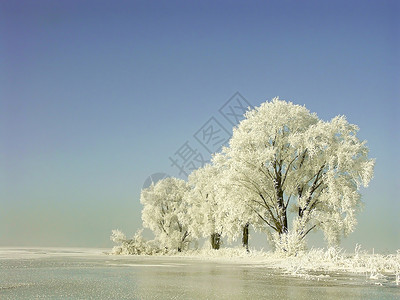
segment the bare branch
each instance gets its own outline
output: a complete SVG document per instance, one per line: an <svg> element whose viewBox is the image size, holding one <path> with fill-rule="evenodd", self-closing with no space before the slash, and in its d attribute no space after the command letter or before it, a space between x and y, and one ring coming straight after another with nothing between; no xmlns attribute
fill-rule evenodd
<svg viewBox="0 0 400 300"><path fill-rule="evenodd" d="M285 182L289 171L292 164L298 157L298 156L297 154L289 164L286 169L282 183L282 187L283 186Z"/></svg>
<svg viewBox="0 0 400 300"><path fill-rule="evenodd" d="M287 209L289 203L291 198L292 194L290 194L287 201L285 205L285 209Z"/></svg>
<svg viewBox="0 0 400 300"><path fill-rule="evenodd" d="M302 236L300 240L304 239L307 234L317 226L318 225L314 225L306 231Z"/></svg>
<svg viewBox="0 0 400 300"><path fill-rule="evenodd" d="M276 227L272 225L263 217L262 218L262 214L261 216L257 211L253 209L253 210L266 224L276 231L279 232L279 231Z"/></svg>

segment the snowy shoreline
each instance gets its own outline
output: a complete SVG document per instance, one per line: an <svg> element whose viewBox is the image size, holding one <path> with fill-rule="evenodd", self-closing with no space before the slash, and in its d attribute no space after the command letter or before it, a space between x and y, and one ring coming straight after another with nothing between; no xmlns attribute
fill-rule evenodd
<svg viewBox="0 0 400 300"><path fill-rule="evenodd" d="M312 249L295 256L283 256L277 253L252 250L248 253L243 248L222 248L218 250L206 249L164 254L148 255L135 255L123 254L115 255L106 248L68 248L46 247L0 247L0 260L21 259L36 259L60 257L95 258L137 260L172 260L177 261L181 260L202 261L221 263L247 265L254 267L273 269L279 270L288 275L302 277L306 279L317 279L321 276L327 276L331 273L364 274L366 278L375 281L379 284L379 280L388 280L400 288L400 250L395 254L384 255L368 253L357 246L354 253L347 253L340 248L318 249Z"/></svg>
<svg viewBox="0 0 400 300"><path fill-rule="evenodd" d="M214 261L220 263L230 263L241 264L280 270L289 275L303 277L307 279L313 279L320 276L329 276L327 273L337 272L350 274L365 274L367 279L376 280L386 279L400 287L400 250L395 254L384 255L380 254L371 254L357 246L354 253L347 253L342 249L338 248L320 249L313 249L303 252L296 256L284 256L278 253L253 250L248 253L243 248L222 248L218 250L205 249L201 250L190 250L185 252L169 254L143 255L135 255L123 254L113 255L116 257L131 257L181 259L188 259L202 261ZM319 275L311 275L311 273L319 273Z"/></svg>

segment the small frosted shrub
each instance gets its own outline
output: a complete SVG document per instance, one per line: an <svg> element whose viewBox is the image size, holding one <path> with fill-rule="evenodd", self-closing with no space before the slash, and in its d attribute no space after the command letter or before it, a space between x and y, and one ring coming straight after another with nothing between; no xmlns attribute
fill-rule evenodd
<svg viewBox="0 0 400 300"><path fill-rule="evenodd" d="M132 239L126 239L126 237L121 231L117 230L112 230L112 234L110 238L113 242L119 244L113 248L111 254L118 255L152 255L165 252L155 245L157 244L153 241L147 241L143 238L142 233L142 229L136 232Z"/></svg>
<svg viewBox="0 0 400 300"><path fill-rule="evenodd" d="M279 235L278 233L274 233L272 234L273 242L275 247L275 251L280 254L287 256L295 256L301 252L303 252L306 250L306 246L305 242L297 232L287 232L289 233L284 233Z"/></svg>

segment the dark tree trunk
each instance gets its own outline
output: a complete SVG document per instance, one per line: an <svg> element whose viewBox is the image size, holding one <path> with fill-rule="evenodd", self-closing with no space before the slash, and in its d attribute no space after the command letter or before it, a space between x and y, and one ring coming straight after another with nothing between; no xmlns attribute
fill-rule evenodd
<svg viewBox="0 0 400 300"><path fill-rule="evenodd" d="M245 247L247 252L249 252L249 245L248 241L249 237L249 223L247 223L243 226L243 230L242 243L243 247Z"/></svg>
<svg viewBox="0 0 400 300"><path fill-rule="evenodd" d="M183 249L185 249L185 243L184 245L185 240L189 235L188 231L185 231L185 232L181 240L180 246L178 246L178 252L182 252ZM182 228L179 224L180 228L180 229L182 233Z"/></svg>
<svg viewBox="0 0 400 300"><path fill-rule="evenodd" d="M288 228L287 213L286 208L283 208L282 216L283 222L282 233L288 233Z"/></svg>
<svg viewBox="0 0 400 300"><path fill-rule="evenodd" d="M281 215L280 222L280 228L278 228L279 232L279 234L287 233L288 232L288 228L287 211L284 203L283 196L283 191L281 187L279 186L276 191L278 202L277 200L278 207L280 210L280 217Z"/></svg>
<svg viewBox="0 0 400 300"><path fill-rule="evenodd" d="M211 233L211 237L210 239L212 247L212 249L218 250L220 248L221 240L221 235L218 233L213 233L212 235Z"/></svg>
<svg viewBox="0 0 400 300"><path fill-rule="evenodd" d="M283 196L284 194L282 185L282 181L281 170L278 170L276 175L277 177L274 183L278 207L280 211L279 213L281 217L280 222L279 234L286 233L288 232L287 212L286 209Z"/></svg>

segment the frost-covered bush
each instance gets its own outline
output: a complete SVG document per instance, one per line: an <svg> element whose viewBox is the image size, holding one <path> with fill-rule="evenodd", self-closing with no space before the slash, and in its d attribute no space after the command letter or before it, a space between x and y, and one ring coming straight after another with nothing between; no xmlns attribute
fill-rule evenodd
<svg viewBox="0 0 400 300"><path fill-rule="evenodd" d="M400 248L399 250L398 248L396 258L397 262L396 271L395 269L396 275L396 284L399 285L400 285Z"/></svg>
<svg viewBox="0 0 400 300"><path fill-rule="evenodd" d="M388 279L388 276L395 276L394 282L400 286L400 250L397 251L397 254L384 255L371 253L361 249L361 245L356 245L354 253L348 255L342 248L336 247L330 247L326 250L322 249L312 249L308 251L299 252L297 256L284 256L280 253L276 252L266 256L265 264L271 267L283 269L285 272L296 276L309 277L308 272L342 272L361 273L366 274L367 278L374 280Z"/></svg>
<svg viewBox="0 0 400 300"><path fill-rule="evenodd" d="M287 233L278 234L277 232L272 233L273 244L277 253L287 256L291 256L296 255L306 250L306 244L302 236L295 231L290 231Z"/></svg>
<svg viewBox="0 0 400 300"><path fill-rule="evenodd" d="M121 244L127 241L126 235L118 229L114 230L112 230L112 233L110 237L110 241L111 239L114 243Z"/></svg>
<svg viewBox="0 0 400 300"><path fill-rule="evenodd" d="M143 238L142 233L143 230L138 230L135 234L132 239L127 239L125 235L121 231L117 230L112 230L112 234L110 238L114 243L119 244L113 247L111 254L118 255L152 255L165 252L165 249L160 249L155 241L147 241Z"/></svg>

